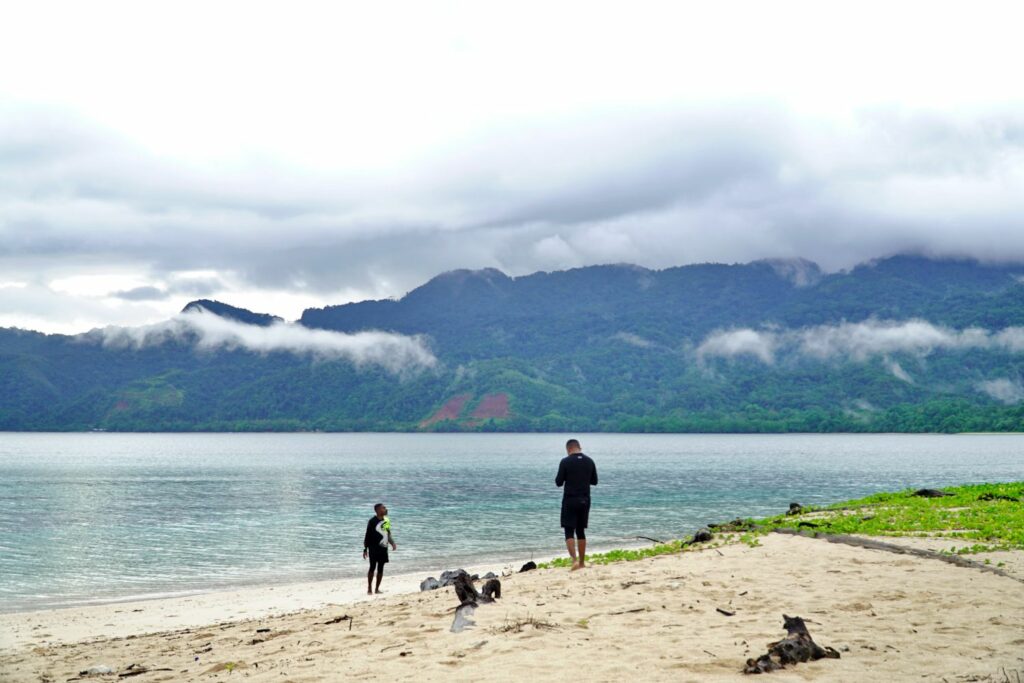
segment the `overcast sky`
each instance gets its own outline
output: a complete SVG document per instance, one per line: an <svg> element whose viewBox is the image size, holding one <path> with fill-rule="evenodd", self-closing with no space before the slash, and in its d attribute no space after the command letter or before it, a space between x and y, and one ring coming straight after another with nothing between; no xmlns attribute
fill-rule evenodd
<svg viewBox="0 0 1024 683"><path fill-rule="evenodd" d="M1012 3L596 3L506 2L277 3L272 11L247 3L50 2L8 3L0 13L0 325L62 332L163 321L193 298L209 297L295 320L305 307L401 295L444 269L495 267L513 275L599 263L630 262L657 268L703 261L742 262L764 257L807 257L830 271L901 251L1024 261L1024 102L1021 15Z"/></svg>

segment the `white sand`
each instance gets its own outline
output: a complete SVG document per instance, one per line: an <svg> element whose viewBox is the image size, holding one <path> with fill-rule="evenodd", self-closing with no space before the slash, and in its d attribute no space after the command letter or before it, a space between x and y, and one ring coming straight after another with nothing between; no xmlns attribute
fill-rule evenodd
<svg viewBox="0 0 1024 683"><path fill-rule="evenodd" d="M1011 579L928 559L838 545L800 537L768 535L756 549L739 545L590 568L580 572L549 570L513 575L503 580L503 599L475 611L476 627L457 634L449 632L456 600L451 589L361 599L355 586L342 582L199 596L163 601L2 616L0 624L5 640L0 659L0 681L66 681L90 666L104 664L119 672L136 663L158 670L129 679L135 681L208 681L238 678L273 681L407 680L540 681L567 679L707 681L740 680L744 659L763 653L768 642L782 638L782 613L804 617L816 642L840 649L842 657L803 664L769 675L780 680L859 681L1004 680L1002 670L1024 677L1024 584ZM419 580L391 578L390 589L415 588ZM355 619L329 625L324 622L347 613ZM283 615L298 607L331 604ZM736 613L724 617L716 607Z"/></svg>

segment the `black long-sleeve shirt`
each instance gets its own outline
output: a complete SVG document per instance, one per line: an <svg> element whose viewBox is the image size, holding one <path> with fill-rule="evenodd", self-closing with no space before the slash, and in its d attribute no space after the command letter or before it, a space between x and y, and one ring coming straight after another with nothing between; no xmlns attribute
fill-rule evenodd
<svg viewBox="0 0 1024 683"><path fill-rule="evenodd" d="M583 453L576 453L567 456L561 460L555 482L558 487L564 486L563 493L563 498L590 498L590 486L599 484L596 466L593 460Z"/></svg>
<svg viewBox="0 0 1024 683"><path fill-rule="evenodd" d="M364 549L378 549L382 547L382 543L385 539L385 535L378 529L378 525L382 523L382 520L374 516L369 519L364 537Z"/></svg>

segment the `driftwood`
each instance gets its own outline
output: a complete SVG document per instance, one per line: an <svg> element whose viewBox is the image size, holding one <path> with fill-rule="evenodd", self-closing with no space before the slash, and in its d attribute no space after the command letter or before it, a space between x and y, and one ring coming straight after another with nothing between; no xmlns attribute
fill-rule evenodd
<svg viewBox="0 0 1024 683"><path fill-rule="evenodd" d="M489 579L484 585L482 591L478 591L473 584L473 578L467 574L463 574L455 579L454 585L455 591L461 605L469 603L490 603L501 596L501 584L499 579Z"/></svg>
<svg viewBox="0 0 1024 683"><path fill-rule="evenodd" d="M454 570L447 570L442 572L439 580L433 577L429 577L420 583L420 590L425 591L434 590L453 585L459 576L469 574L462 568ZM492 579L498 577L493 572L489 572L482 577L476 574L469 577L474 581L480 579Z"/></svg>
<svg viewBox="0 0 1024 683"><path fill-rule="evenodd" d="M910 495L920 497L933 498L953 496L954 494L941 491L934 489L923 488L916 491Z"/></svg>
<svg viewBox="0 0 1024 683"><path fill-rule="evenodd" d="M500 580L494 578L492 579L488 579L484 584L481 590L481 594L486 598L499 599L501 598L501 585Z"/></svg>
<svg viewBox="0 0 1024 683"><path fill-rule="evenodd" d="M128 678L147 673L154 672L173 671L169 668L149 668L143 665L137 664L132 664L127 667L125 671L117 674L119 678Z"/></svg>
<svg viewBox="0 0 1024 683"><path fill-rule="evenodd" d="M840 658L839 652L830 647L822 647L813 641L802 618L783 614L784 626L787 632L787 638L769 644L767 653L756 659L748 659L743 672L749 674L760 674L783 668L787 665L827 658Z"/></svg>
<svg viewBox="0 0 1024 683"><path fill-rule="evenodd" d="M1020 499L1012 496L1001 494L996 494L989 491L978 496L977 500L984 501L1003 500L1013 502L1020 502Z"/></svg>
<svg viewBox="0 0 1024 683"><path fill-rule="evenodd" d="M681 547L709 541L713 539L713 534L708 528L703 528L694 533L692 538L681 543Z"/></svg>
<svg viewBox="0 0 1024 683"><path fill-rule="evenodd" d="M738 518L732 521L724 523L711 523L707 524L708 529L716 531L727 532L752 531L756 529L758 525L751 521L746 521Z"/></svg>
<svg viewBox="0 0 1024 683"><path fill-rule="evenodd" d="M664 544L666 542L665 541L650 537L644 536L637 536L634 538L646 540L656 543L660 544Z"/></svg>
<svg viewBox="0 0 1024 683"><path fill-rule="evenodd" d="M323 623L326 625L331 625L339 623L343 621L352 621L352 617L348 615L344 615L335 617Z"/></svg>
<svg viewBox="0 0 1024 683"><path fill-rule="evenodd" d="M473 578L466 573L461 573L455 580L453 584L455 591L460 603L456 609L451 631L457 633L475 624L470 618L481 603L492 603L501 597L501 582L496 578L488 579L479 592L473 584Z"/></svg>

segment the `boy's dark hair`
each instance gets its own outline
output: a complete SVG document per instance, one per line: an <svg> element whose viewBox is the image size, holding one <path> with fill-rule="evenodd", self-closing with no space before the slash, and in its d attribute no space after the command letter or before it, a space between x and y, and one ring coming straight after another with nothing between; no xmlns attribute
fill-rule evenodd
<svg viewBox="0 0 1024 683"><path fill-rule="evenodd" d="M570 439L566 442L566 449L575 448L581 448L580 442L574 438Z"/></svg>
<svg viewBox="0 0 1024 683"><path fill-rule="evenodd" d="M376 505L375 503L374 509L375 513L377 512L384 506L383 503L377 503Z"/></svg>

